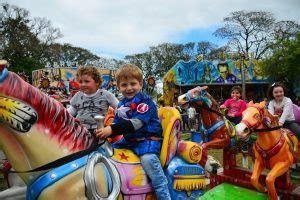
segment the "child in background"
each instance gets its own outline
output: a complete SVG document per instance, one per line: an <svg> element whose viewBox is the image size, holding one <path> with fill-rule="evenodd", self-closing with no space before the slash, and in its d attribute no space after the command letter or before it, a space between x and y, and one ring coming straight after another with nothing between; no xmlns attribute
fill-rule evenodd
<svg viewBox="0 0 300 200"><path fill-rule="evenodd" d="M130 64L126 64L116 71L117 86L124 97L119 101L117 112L115 116L114 124L95 131L99 138L104 139L110 136L119 135L123 135L122 139L113 145L116 148L125 148L130 149L136 153L140 158L142 166L148 176L151 180L156 193L157 199L162 200L171 200L168 188L168 181L162 169L159 158L162 140L162 127L159 119L156 105L147 95L141 92L143 85L143 80L142 71L137 66Z"/></svg>
<svg viewBox="0 0 300 200"><path fill-rule="evenodd" d="M231 98L226 100L220 107L221 108L227 108L228 110L227 116L228 120L234 123L234 124L238 124L241 121L242 117L242 113L246 108L247 106L245 101L241 99L240 99L242 91L241 87L237 86L233 86L231 90Z"/></svg>
<svg viewBox="0 0 300 200"><path fill-rule="evenodd" d="M184 106L183 104L182 111L182 116L181 114L182 118L182 124L183 122L182 126L182 129L183 131L190 130L188 117L187 108L186 106L188 105L186 103Z"/></svg>
<svg viewBox="0 0 300 200"><path fill-rule="evenodd" d="M102 84L102 79L100 73L96 67L89 66L87 67L82 67L77 70L76 78L80 86L80 91L76 93L70 101L70 106L68 110L70 114L80 120L87 129L92 133L94 133L94 131L97 127L97 123L93 116L98 115L106 115L109 105L113 108L117 108L118 101L116 97L111 93L101 88Z"/></svg>
<svg viewBox="0 0 300 200"><path fill-rule="evenodd" d="M187 111L188 114L189 126L191 130L191 131L195 131L196 129L195 130L196 122L196 111L194 107L190 106Z"/></svg>
<svg viewBox="0 0 300 200"><path fill-rule="evenodd" d="M286 92L286 89L284 85L280 83L274 83L270 88L268 92L268 95L271 100L268 105L268 109L271 114L280 116L279 121L279 125L290 130L297 135L297 139L298 138L300 137L300 125L295 121L295 117L293 112L292 105L293 104L290 98L284 96Z"/></svg>

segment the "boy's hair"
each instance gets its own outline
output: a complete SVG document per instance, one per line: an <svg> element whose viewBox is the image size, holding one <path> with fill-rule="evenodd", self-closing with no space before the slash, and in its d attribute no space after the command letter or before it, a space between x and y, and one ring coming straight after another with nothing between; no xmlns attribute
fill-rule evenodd
<svg viewBox="0 0 300 200"><path fill-rule="evenodd" d="M242 93L242 88L239 86L233 86L231 89L231 93L235 90L237 90L241 95Z"/></svg>
<svg viewBox="0 0 300 200"><path fill-rule="evenodd" d="M270 99L274 99L273 94L273 92L274 88L278 87L282 87L285 95L287 91L287 90L284 84L282 83L278 83L280 82L276 83L273 83L269 89L268 90L267 95L268 93L268 98Z"/></svg>
<svg viewBox="0 0 300 200"><path fill-rule="evenodd" d="M117 83L118 86L119 84L121 79L128 79L132 78L136 79L141 83L143 83L143 77L142 70L138 67L136 65L130 64L126 64L122 66L117 70L117 71L115 75Z"/></svg>
<svg viewBox="0 0 300 200"><path fill-rule="evenodd" d="M102 86L103 81L101 75L100 71L95 67L93 66L82 66L84 67L79 67L79 69L77 71L76 76L77 80L78 80L80 76L86 75L91 76L93 80L94 80L97 85L98 83L98 88L101 88Z"/></svg>

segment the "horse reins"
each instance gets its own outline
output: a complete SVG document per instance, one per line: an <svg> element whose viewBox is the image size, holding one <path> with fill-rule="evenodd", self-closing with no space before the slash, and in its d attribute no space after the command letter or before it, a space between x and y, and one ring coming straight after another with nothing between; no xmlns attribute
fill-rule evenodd
<svg viewBox="0 0 300 200"><path fill-rule="evenodd" d="M260 119L256 124L252 125L250 125L248 121L244 120L240 121L242 122L249 128L250 132L268 132L280 129L281 127L282 129L282 126L278 126L270 128L265 128L257 129L257 127L261 124L263 120L262 118L263 114L262 112L258 107L254 106L249 106L255 108L259 111L260 115Z"/></svg>
<svg viewBox="0 0 300 200"><path fill-rule="evenodd" d="M5 173L27 173L43 171L48 170L59 167L63 165L73 161L90 153L94 151L106 141L104 139L104 142L100 144L94 145L93 145L87 149L80 151L74 153L58 159L46 164L31 170L25 171L18 171L6 170L0 169L0 172Z"/></svg>
<svg viewBox="0 0 300 200"><path fill-rule="evenodd" d="M225 117L225 115L220 112L210 108L206 106L200 105L198 105L199 107L211 112L212 112L218 115L218 116Z"/></svg>
<svg viewBox="0 0 300 200"><path fill-rule="evenodd" d="M281 126L278 126L270 128L254 129L250 129L250 131L255 132L268 132L280 129L283 127Z"/></svg>
<svg viewBox="0 0 300 200"><path fill-rule="evenodd" d="M278 126L270 128L264 128L260 129L252 128L251 127L249 124L250 129L248 129L252 132L268 132L280 129L281 127L282 129L282 126ZM217 111L206 106L200 105L198 105L199 107L211 112L212 112L218 115L218 116L225 117L225 115L220 112ZM248 124L248 123L249 122L245 121L242 120L243 123Z"/></svg>

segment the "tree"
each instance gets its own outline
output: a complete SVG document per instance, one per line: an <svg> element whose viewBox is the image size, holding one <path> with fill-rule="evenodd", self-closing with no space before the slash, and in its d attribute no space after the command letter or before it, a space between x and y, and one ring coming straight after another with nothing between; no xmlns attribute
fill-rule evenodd
<svg viewBox="0 0 300 200"><path fill-rule="evenodd" d="M264 59L262 67L264 74L269 76L275 81L283 81L291 83L297 80L299 80L300 76L300 33L298 33L295 39L286 40L279 46L274 46L272 50L273 50L273 55L265 59Z"/></svg>
<svg viewBox="0 0 300 200"><path fill-rule="evenodd" d="M214 60L223 59L227 56L224 55L228 55L230 51L229 52L229 47L227 46L223 46L221 47L212 49L207 55L206 58L208 60Z"/></svg>
<svg viewBox="0 0 300 200"><path fill-rule="evenodd" d="M281 21L277 22L273 15L269 12L263 11L235 11L237 12L232 12L229 16L224 18L225 25L214 32L214 35L218 37L225 38L229 40L228 45L238 52L247 55L252 51L255 59L261 59L274 44L281 38L289 38L295 36L295 30L299 30L299 26L295 22L289 21Z"/></svg>
<svg viewBox="0 0 300 200"><path fill-rule="evenodd" d="M153 61L153 65L155 68L156 74L159 78L163 77L165 73L169 71L179 60L183 60L187 61L193 58L194 55L190 55L190 53L194 51L194 44L192 43L182 44L164 43L154 47L150 47L150 54Z"/></svg>
<svg viewBox="0 0 300 200"><path fill-rule="evenodd" d="M66 44L60 45L62 44L54 43L56 44L49 45L45 53L46 57L45 56L45 61L53 65L55 62L61 65L68 65L69 67L70 63L72 63L80 65L91 64L89 63L99 59L99 57L93 54L87 50L79 47L74 47L70 44Z"/></svg>
<svg viewBox="0 0 300 200"><path fill-rule="evenodd" d="M0 44L1 42L0 51L0 57L1 57L9 61L11 70L16 71L23 69L26 74L30 76L33 69L37 69L43 67L44 55L45 49L56 39L60 37L61 35L58 29L52 28L50 22L44 19L36 18L33 21L29 16L29 12L22 8L4 3L0 6ZM29 66L33 64L35 66Z"/></svg>
<svg viewBox="0 0 300 200"><path fill-rule="evenodd" d="M208 41L200 41L202 42L198 42L197 45L197 53L198 55L201 54L204 56L202 57L206 59L208 58L208 54L215 50L217 47L217 45L212 43Z"/></svg>
<svg viewBox="0 0 300 200"><path fill-rule="evenodd" d="M151 76L153 75L159 78L163 77L166 72L172 67L180 60L184 60L187 61L195 57L195 53L194 49L195 43L191 42L186 44L180 44L164 43L156 46L150 47L150 51L144 53L125 56L125 60L129 62L133 63L140 67L144 72L145 77Z"/></svg>
<svg viewBox="0 0 300 200"><path fill-rule="evenodd" d="M154 69L153 64L151 56L149 52L145 52L145 53L136 54L132 55L129 55L125 56L125 60L126 60L131 63L134 64L140 68L141 68L144 74L145 79L146 78L154 74L153 67Z"/></svg>

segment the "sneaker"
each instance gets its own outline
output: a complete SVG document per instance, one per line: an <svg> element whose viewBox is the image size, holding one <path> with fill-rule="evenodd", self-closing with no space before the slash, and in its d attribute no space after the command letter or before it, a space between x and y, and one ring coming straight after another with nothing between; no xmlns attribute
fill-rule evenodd
<svg viewBox="0 0 300 200"><path fill-rule="evenodd" d="M249 145L245 144L243 145L242 145L241 149L242 153L248 153L248 146Z"/></svg>

